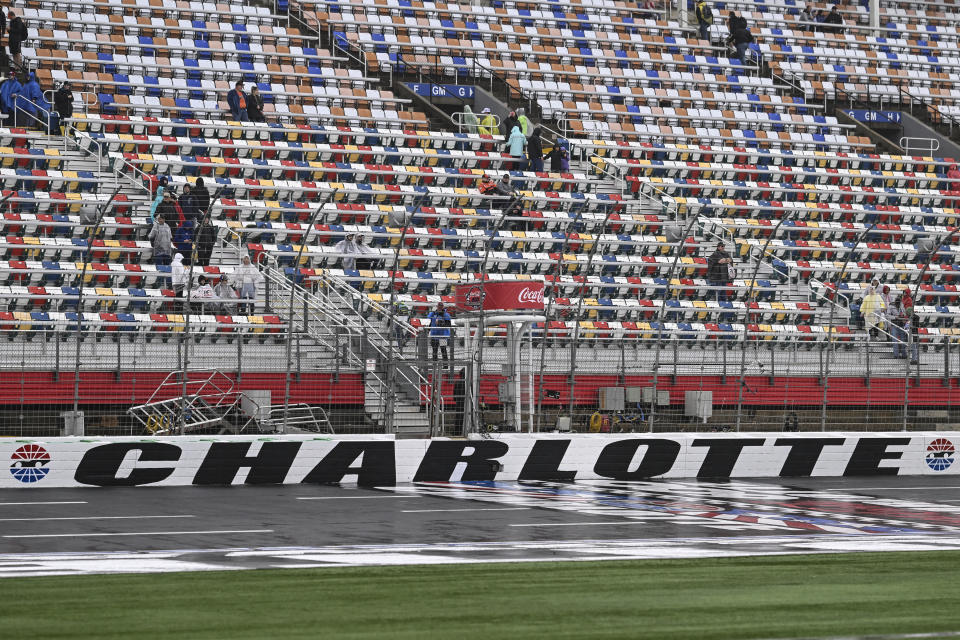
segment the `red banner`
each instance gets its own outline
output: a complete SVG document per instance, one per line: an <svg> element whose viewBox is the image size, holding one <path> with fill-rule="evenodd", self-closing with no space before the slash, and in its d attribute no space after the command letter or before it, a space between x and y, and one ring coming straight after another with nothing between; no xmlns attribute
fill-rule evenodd
<svg viewBox="0 0 960 640"><path fill-rule="evenodd" d="M510 281L508 282L481 282L456 286L455 294L456 307L458 311L531 310L544 310L544 283L539 281Z"/></svg>

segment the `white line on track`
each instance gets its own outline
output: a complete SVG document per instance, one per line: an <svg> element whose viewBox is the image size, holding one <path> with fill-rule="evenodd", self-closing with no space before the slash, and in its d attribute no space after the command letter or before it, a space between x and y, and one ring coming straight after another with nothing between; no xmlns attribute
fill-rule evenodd
<svg viewBox="0 0 960 640"><path fill-rule="evenodd" d="M322 496L300 497L296 498L299 500L332 500L355 499L389 499L391 498L402 499L421 498L421 495L385 495L381 496Z"/></svg>
<svg viewBox="0 0 960 640"><path fill-rule="evenodd" d="M59 505L82 504L87 504L87 501L38 501L34 502L10 502L0 503L0 506L13 506L36 505Z"/></svg>
<svg viewBox="0 0 960 640"><path fill-rule="evenodd" d="M452 512L464 512L487 511L508 511L529 510L531 507L511 507L507 508L471 508L449 509L437 509L415 510L404 510L400 513L429 513Z"/></svg>
<svg viewBox="0 0 960 640"><path fill-rule="evenodd" d="M956 637L960 637L960 631L945 631L943 632L915 633L891 634L878 634L851 636L808 637L779 639L782 640L917 640Z"/></svg>
<svg viewBox="0 0 960 640"><path fill-rule="evenodd" d="M901 490L905 491L914 490L958 489L960 489L959 485L933 485L931 486L899 486L877 487L863 486L865 487L850 487L842 486L829 489L826 491L840 491L846 493L861 491L880 490Z"/></svg>
<svg viewBox="0 0 960 640"><path fill-rule="evenodd" d="M632 525L649 524L648 522L640 521L603 521L599 522L585 522L563 523L536 523L510 524L511 527L544 527L567 526L578 526L627 525Z"/></svg>
<svg viewBox="0 0 960 640"><path fill-rule="evenodd" d="M28 518L1 518L0 522L38 521L58 521L81 520L114 520L137 519L157 519L180 518L192 518L196 515L140 515L138 516L94 516L72 517L50 517Z"/></svg>
<svg viewBox="0 0 960 640"><path fill-rule="evenodd" d="M188 531L160 531L138 532L110 532L100 533L96 532L84 533L48 534L29 534L3 535L2 537L7 539L40 538L81 537L131 536L185 535L228 534L271 533L275 530L269 529L259 529L255 530L210 530Z"/></svg>

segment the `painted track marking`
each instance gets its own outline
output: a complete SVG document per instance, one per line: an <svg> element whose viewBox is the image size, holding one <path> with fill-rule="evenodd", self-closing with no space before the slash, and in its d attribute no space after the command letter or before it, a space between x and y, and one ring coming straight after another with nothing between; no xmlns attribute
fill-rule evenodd
<svg viewBox="0 0 960 640"><path fill-rule="evenodd" d="M82 504L87 504L87 501L38 501L34 502L6 502L0 503L0 506L15 506L38 505L59 505Z"/></svg>
<svg viewBox="0 0 960 640"><path fill-rule="evenodd" d="M0 522L44 521L59 521L82 520L115 520L138 519L157 519L180 518L192 518L196 515L141 515L139 516L93 516L71 517L50 517L28 518L1 518Z"/></svg>
<svg viewBox="0 0 960 640"><path fill-rule="evenodd" d="M503 508L471 508L449 509L435 509L413 510L404 510L400 513L430 513L453 512L495 511L510 511L529 510L531 507L505 507Z"/></svg>
<svg viewBox="0 0 960 640"><path fill-rule="evenodd" d="M27 534L3 535L2 537L7 539L40 538L85 537L130 536L186 535L229 534L272 533L274 529L252 529L248 530L210 530L188 531L160 531L138 532L109 532L99 533L95 532L85 533L50 534Z"/></svg>
<svg viewBox="0 0 960 640"><path fill-rule="evenodd" d="M329 496L297 497L297 500L344 500L367 499L410 499L424 497L419 495L384 495L382 496Z"/></svg>
<svg viewBox="0 0 960 640"><path fill-rule="evenodd" d="M510 524L511 527L540 527L563 526L579 526L628 525L650 524L647 522L634 520L632 521L624 521L620 522L616 521L588 522L564 523L536 523Z"/></svg>

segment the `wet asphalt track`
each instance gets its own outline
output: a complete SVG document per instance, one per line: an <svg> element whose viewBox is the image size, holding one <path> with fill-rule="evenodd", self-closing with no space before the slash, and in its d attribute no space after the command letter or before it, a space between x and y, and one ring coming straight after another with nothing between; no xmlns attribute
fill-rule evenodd
<svg viewBox="0 0 960 640"><path fill-rule="evenodd" d="M542 483L434 483L383 489L305 485L216 487L41 489L0 491L0 577L121 571L160 571L301 566L449 563L488 561L730 556L738 555L920 549L960 549L960 478L926 476L906 478L846 478L713 482L685 481Z"/></svg>

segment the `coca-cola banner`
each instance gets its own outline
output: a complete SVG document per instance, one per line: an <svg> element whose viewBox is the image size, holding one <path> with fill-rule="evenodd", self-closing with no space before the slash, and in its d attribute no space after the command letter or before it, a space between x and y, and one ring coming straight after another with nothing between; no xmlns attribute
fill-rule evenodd
<svg viewBox="0 0 960 640"><path fill-rule="evenodd" d="M525 310L542 310L544 306L544 283L540 281L501 281L499 282L481 282L456 286L455 292L456 308L460 311Z"/></svg>

